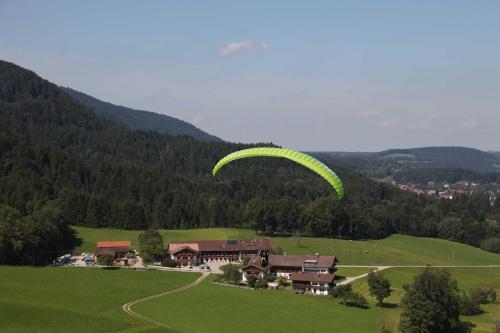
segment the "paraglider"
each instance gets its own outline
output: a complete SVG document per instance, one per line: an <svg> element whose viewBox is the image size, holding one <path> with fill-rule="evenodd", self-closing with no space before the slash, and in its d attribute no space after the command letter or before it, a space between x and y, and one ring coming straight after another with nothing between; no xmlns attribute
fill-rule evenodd
<svg viewBox="0 0 500 333"><path fill-rule="evenodd" d="M338 176L334 172L321 162L313 157L298 151L290 149L266 147L262 147L258 148L253 148L241 150L230 154L222 158L214 167L212 173L215 176L219 170L225 165L235 160L250 157L270 157L285 158L291 160L304 166L315 172L324 178L329 183L330 183L335 190L339 198L344 197L344 191L342 183Z"/></svg>

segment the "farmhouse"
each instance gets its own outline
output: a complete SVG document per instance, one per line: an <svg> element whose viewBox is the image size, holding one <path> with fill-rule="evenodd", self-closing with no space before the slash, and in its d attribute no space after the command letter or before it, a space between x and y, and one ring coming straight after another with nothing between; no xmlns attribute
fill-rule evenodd
<svg viewBox="0 0 500 333"><path fill-rule="evenodd" d="M101 241L97 242L95 254L96 260L101 256L105 254L109 254L115 258L115 262L120 265L127 265L130 251L130 241Z"/></svg>
<svg viewBox="0 0 500 333"><path fill-rule="evenodd" d="M270 275L276 277L284 277L291 281L294 289L309 293L318 294L328 294L328 290L333 286L333 282L335 275L337 259L333 256L321 256L317 255L311 256L267 255L267 252L262 255L255 255L250 258L248 265L242 269L243 273L242 281L246 283L248 276L254 276L258 278L262 278L266 275Z"/></svg>
<svg viewBox="0 0 500 333"><path fill-rule="evenodd" d="M179 261L182 265L193 264L197 264L205 262L230 262L241 261L242 258L258 254L262 251L269 251L272 247L271 241L267 239L252 239L250 240L213 240L191 241L170 241L168 247L168 252L173 260Z"/></svg>

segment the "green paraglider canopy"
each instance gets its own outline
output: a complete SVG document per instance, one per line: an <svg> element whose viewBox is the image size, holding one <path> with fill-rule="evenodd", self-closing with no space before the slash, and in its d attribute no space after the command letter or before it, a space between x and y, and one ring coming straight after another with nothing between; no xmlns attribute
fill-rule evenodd
<svg viewBox="0 0 500 333"><path fill-rule="evenodd" d="M222 158L215 166L212 173L215 176L218 171L225 165L235 160L250 157L271 157L286 158L302 165L317 173L333 186L339 198L344 197L344 191L342 183L338 176L334 172L321 162L313 157L298 151L289 149L266 147L259 148L253 148L241 150L230 154Z"/></svg>

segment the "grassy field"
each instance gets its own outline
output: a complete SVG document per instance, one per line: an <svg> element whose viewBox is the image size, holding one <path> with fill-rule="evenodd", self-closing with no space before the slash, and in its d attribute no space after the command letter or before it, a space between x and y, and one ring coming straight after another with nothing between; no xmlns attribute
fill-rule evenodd
<svg viewBox="0 0 500 333"><path fill-rule="evenodd" d="M378 332L378 324L383 320L392 333L396 331L400 310L397 306L403 293L402 288L403 283L409 283L421 269L415 268L392 268L383 272L391 282L394 292L388 300L393 306L380 308L375 306L375 302L368 294L366 279L355 281L354 288L369 298L369 308L365 309L344 306L331 297L296 295L289 290L252 290L215 285L211 283L213 275L200 284L190 289L135 305L132 310L172 327L174 332L244 332L267 331L271 328L275 332L292 332L331 331L333 326L336 331L349 333L366 332ZM85 268L62 268L0 267L0 332L107 332L152 333L169 332L164 328L155 327L125 314L121 309L121 304L144 296L171 289L190 283L199 275L192 273L148 271L136 271L124 269L112 270ZM451 272L458 281L461 288L467 289L474 286L495 287L500 294L500 268L451 268ZM485 314L462 318L474 325L473 333L493 333L493 320L500 317L500 304L484 305ZM366 272L356 268L345 268L350 275Z"/></svg>
<svg viewBox="0 0 500 333"><path fill-rule="evenodd" d="M310 254L319 253L323 255L336 255L340 260L339 264L382 265L500 265L500 254L494 254L466 245L439 239L414 237L401 235L393 235L385 239L365 241L354 241L320 238L314 238L302 237L298 239L294 237L287 238L279 237L272 238L273 245L280 247L289 254ZM166 230L160 230L166 243L169 240L232 239L257 237L252 230L221 228L212 229ZM95 229L79 227L74 227L78 235L83 241L79 249L85 251L93 251L98 240L128 240L132 241L133 246L137 246L137 238L140 232L111 229Z"/></svg>
<svg viewBox="0 0 500 333"><path fill-rule="evenodd" d="M165 332L165 328L161 330L129 316L122 311L121 307L123 303L159 292L173 289L191 282L197 278L198 274L194 273L161 272L155 271L111 270L84 268L60 268L0 267L0 333L37 332L43 333L72 332L115 332L142 333Z"/></svg>
<svg viewBox="0 0 500 333"><path fill-rule="evenodd" d="M460 289L467 290L473 287L479 286L495 288L500 296L500 268L448 268L455 279L457 279ZM411 283L414 277L422 269L414 268L393 268L384 271L384 275L390 280L393 291L390 297L384 301L393 307L398 304L404 294L402 287L404 283ZM473 332L490 333L494 333L494 322L495 318L500 320L500 303L494 304L482 305L482 309L486 312L480 315L463 317L462 319L471 323L474 325ZM387 307L384 312L384 318L390 328L394 331L399 319L400 308ZM353 282L353 288L367 297L371 305L375 304L375 299L370 297L368 289L367 279L365 278Z"/></svg>
<svg viewBox="0 0 500 333"><path fill-rule="evenodd" d="M326 332L330 331L351 333L358 332L377 332L377 319L382 316L383 309L372 307L368 309L360 309L341 305L335 300L329 297L298 295L293 294L288 290L252 290L213 285L208 279L199 285L181 293L139 304L133 309L139 313L145 314L182 332Z"/></svg>

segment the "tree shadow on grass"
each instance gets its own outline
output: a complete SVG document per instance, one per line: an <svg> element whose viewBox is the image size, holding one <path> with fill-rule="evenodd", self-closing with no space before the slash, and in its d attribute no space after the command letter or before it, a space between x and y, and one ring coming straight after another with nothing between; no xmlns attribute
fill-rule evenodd
<svg viewBox="0 0 500 333"><path fill-rule="evenodd" d="M398 304L394 303L385 303L385 302L381 304L380 307L385 308L397 308L398 306Z"/></svg>
<svg viewBox="0 0 500 333"><path fill-rule="evenodd" d="M118 270L122 267L112 266L104 266L106 267L102 267L102 269L107 270Z"/></svg>
<svg viewBox="0 0 500 333"><path fill-rule="evenodd" d="M346 303L341 303L346 306L351 307L357 308L365 310L371 308L367 305L362 305L350 302L344 302Z"/></svg>
<svg viewBox="0 0 500 333"><path fill-rule="evenodd" d="M454 333L468 333L472 332L472 329L477 326L476 325L468 321L460 321L459 325L451 332Z"/></svg>

